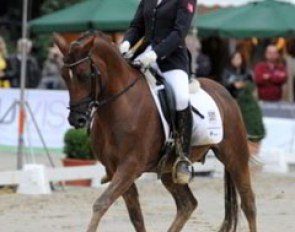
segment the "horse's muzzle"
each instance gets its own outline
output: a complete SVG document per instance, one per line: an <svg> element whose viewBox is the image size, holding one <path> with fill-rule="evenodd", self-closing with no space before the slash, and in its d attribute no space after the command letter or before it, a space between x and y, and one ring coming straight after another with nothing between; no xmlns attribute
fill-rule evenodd
<svg viewBox="0 0 295 232"><path fill-rule="evenodd" d="M81 114L70 113L69 117L68 118L69 124L77 129L84 128L85 128L87 124L87 120L88 121L86 116Z"/></svg>

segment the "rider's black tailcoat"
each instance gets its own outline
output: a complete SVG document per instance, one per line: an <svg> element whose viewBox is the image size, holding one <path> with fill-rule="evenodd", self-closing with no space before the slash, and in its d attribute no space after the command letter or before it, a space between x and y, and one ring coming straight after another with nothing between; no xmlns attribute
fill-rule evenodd
<svg viewBox="0 0 295 232"><path fill-rule="evenodd" d="M157 0L141 0L140 4L127 32L126 32L124 40L129 41L133 46L140 38L144 37L144 41L142 45L138 50L137 54L144 51L147 46L151 44L158 57L157 62L162 72L164 72L175 69L180 69L189 72L189 67L188 52L185 43L185 38L189 31L194 14L196 5L196 0L164 0L157 6Z"/></svg>

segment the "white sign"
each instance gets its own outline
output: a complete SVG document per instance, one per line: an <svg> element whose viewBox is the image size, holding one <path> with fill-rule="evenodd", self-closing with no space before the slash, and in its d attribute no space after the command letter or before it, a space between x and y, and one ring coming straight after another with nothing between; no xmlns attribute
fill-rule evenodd
<svg viewBox="0 0 295 232"><path fill-rule="evenodd" d="M264 118L264 122L266 129L266 138L262 142L262 152L266 154L265 160L266 159L272 160L271 154L273 154L277 157L279 156L278 152L279 153L285 154L288 162L295 162L295 122L293 119L273 118Z"/></svg>
<svg viewBox="0 0 295 232"><path fill-rule="evenodd" d="M63 148L63 137L65 132L70 128L67 119L69 111L67 109L69 99L67 91L28 90L26 93L26 99L31 109L48 147L53 148ZM12 108L4 119L4 122L0 122L0 145L17 146L18 134L18 117L19 107L17 104L16 107ZM0 120L9 109L19 98L20 91L17 89L12 90L0 89ZM33 147L42 147L42 144L35 128L28 110L26 115L27 121L25 131L25 145Z"/></svg>

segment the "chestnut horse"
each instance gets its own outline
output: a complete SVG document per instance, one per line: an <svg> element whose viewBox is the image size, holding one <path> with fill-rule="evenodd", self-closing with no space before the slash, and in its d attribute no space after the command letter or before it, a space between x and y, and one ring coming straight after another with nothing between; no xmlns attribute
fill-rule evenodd
<svg viewBox="0 0 295 232"><path fill-rule="evenodd" d="M69 90L70 100L70 107L69 123L76 128L85 127L87 123L91 122L91 141L93 149L98 158L105 167L110 184L94 204L92 217L87 232L95 232L103 216L116 199L122 196L126 204L130 218L137 232L146 232L144 221L139 201L135 180L145 172L156 172L158 163L161 158L161 151L164 141L164 135L159 114L147 83L142 73L129 65L127 61L121 56L118 50L109 37L100 32L89 32L81 35L79 39L69 45L61 35L55 34L55 41L64 56L63 77ZM255 198L252 189L248 162L249 158L246 133L239 109L235 101L225 89L217 83L208 79L200 79L201 87L211 95L218 105L222 115L224 130L224 138L221 143L214 145L192 147L191 160L195 162L203 160L208 150L212 149L225 168L225 218L220 231L237 231L238 211L238 192L241 199L241 206L246 216L251 232L257 232ZM168 231L173 232L181 231L184 226L197 206L197 201L194 197L188 185L174 184L172 177L172 168L175 157L169 159L167 171L162 175L161 180L165 187L172 195L176 203L177 209L176 217Z"/></svg>

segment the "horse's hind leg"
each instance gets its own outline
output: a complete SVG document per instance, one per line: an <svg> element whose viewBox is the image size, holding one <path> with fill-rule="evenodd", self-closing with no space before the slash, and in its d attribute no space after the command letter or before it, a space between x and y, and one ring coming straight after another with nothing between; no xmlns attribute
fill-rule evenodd
<svg viewBox="0 0 295 232"><path fill-rule="evenodd" d="M256 211L255 197L251 186L251 180L249 168L247 163L247 165L239 170L232 170L231 173L232 178L236 185L236 186L241 198L241 206L244 213L247 219L249 226L250 232L257 232Z"/></svg>
<svg viewBox="0 0 295 232"><path fill-rule="evenodd" d="M129 214L130 219L132 222L137 232L146 232L144 221L140 205L138 197L138 192L135 184L134 184L123 194L123 198L127 207Z"/></svg>
<svg viewBox="0 0 295 232"><path fill-rule="evenodd" d="M139 173L134 169L130 172L130 167L134 164L125 163L125 164L119 167L115 173L112 179L112 181L108 187L103 193L95 202L93 206L93 212L91 220L87 230L87 232L96 232L97 228L102 217L113 203L119 197L127 191L132 185L137 177Z"/></svg>
<svg viewBox="0 0 295 232"><path fill-rule="evenodd" d="M166 188L172 195L175 201L177 208L177 214L175 219L168 231L169 232L179 232L184 226L197 206L197 201L194 197L188 185L179 185L174 183L172 179L172 174L166 174L162 176L162 182Z"/></svg>
<svg viewBox="0 0 295 232"><path fill-rule="evenodd" d="M229 177L233 182L236 187L241 199L241 207L248 221L249 227L250 232L257 232L256 211L255 197L252 188L251 183L251 179L249 167L249 152L246 143L242 145L240 141L238 146L233 146L231 143L231 146L222 148L219 153L221 159L225 166L225 168L228 173ZM221 151L227 151L225 152Z"/></svg>

